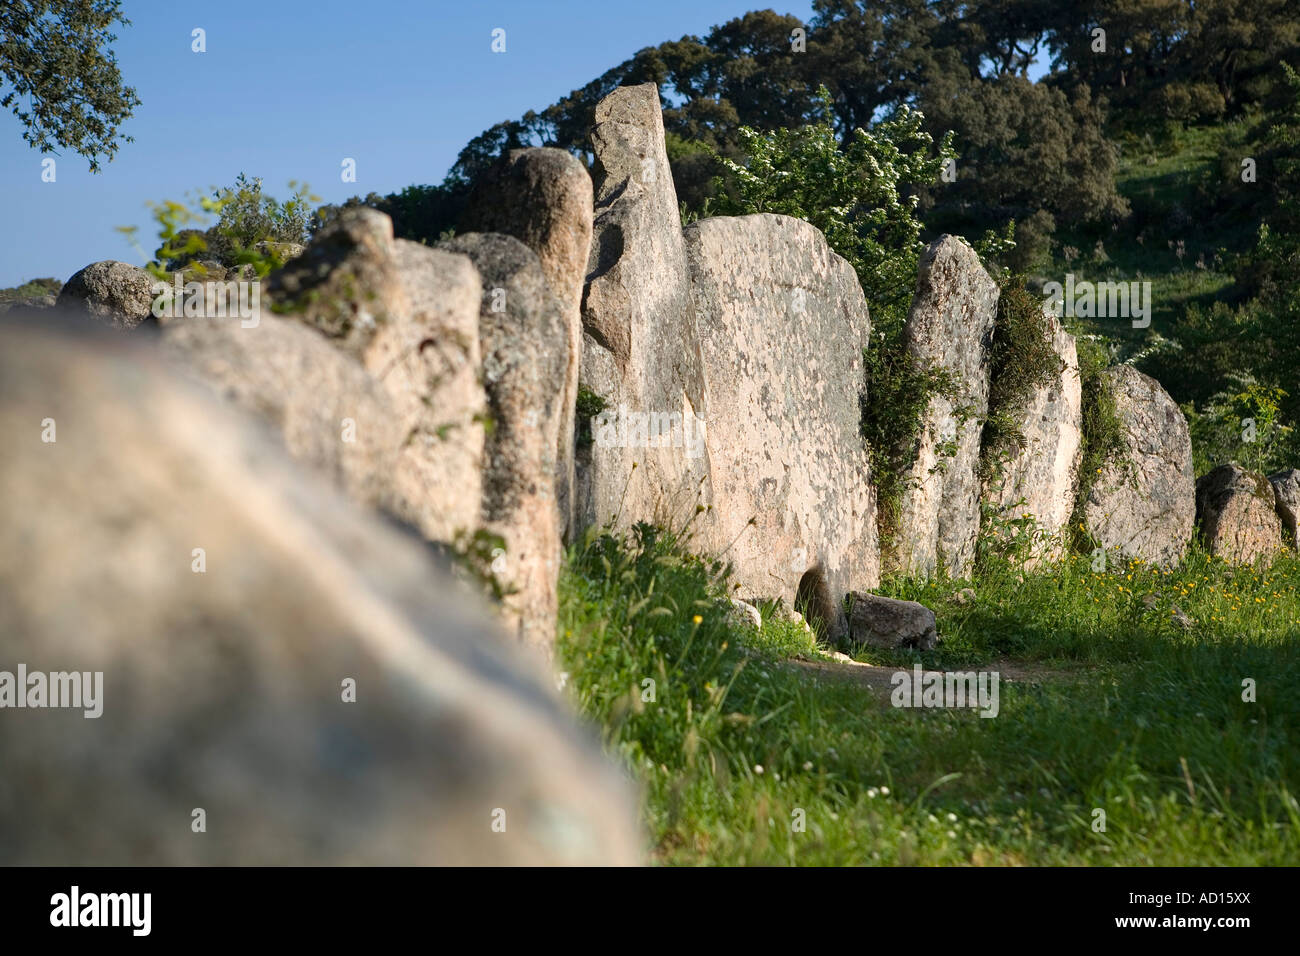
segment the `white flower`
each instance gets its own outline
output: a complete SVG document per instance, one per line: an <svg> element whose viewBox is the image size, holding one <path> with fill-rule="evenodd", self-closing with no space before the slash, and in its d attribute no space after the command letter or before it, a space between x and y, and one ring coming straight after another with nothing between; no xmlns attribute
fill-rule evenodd
<svg viewBox="0 0 1300 956"><path fill-rule="evenodd" d="M764 773L764 769L762 765L756 764L753 769L753 772L758 775L762 775Z"/></svg>

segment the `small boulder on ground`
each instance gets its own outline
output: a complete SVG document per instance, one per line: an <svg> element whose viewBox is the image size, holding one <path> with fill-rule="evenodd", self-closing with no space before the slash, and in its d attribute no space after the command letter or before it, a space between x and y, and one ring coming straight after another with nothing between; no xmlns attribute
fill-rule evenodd
<svg viewBox="0 0 1300 956"><path fill-rule="evenodd" d="M886 649L913 648L920 650L932 650L939 641L934 611L917 602L901 600L860 592L849 592L849 642Z"/></svg>
<svg viewBox="0 0 1300 956"><path fill-rule="evenodd" d="M1235 462L1216 467L1196 482L1196 509L1201 536L1209 552L1231 562L1249 564L1261 558L1270 558L1282 548L1282 528L1276 505L1273 485L1263 476L1248 471Z"/></svg>
<svg viewBox="0 0 1300 956"><path fill-rule="evenodd" d="M731 598L728 619L733 625L743 628L751 628L755 630L760 630L762 626L762 619L761 612L753 605L735 598Z"/></svg>
<svg viewBox="0 0 1300 956"><path fill-rule="evenodd" d="M87 266L73 275L64 286L59 295L56 304L66 311L87 314L116 328L133 329L151 315L153 299L152 287L154 279L144 270L120 261L104 260Z"/></svg>

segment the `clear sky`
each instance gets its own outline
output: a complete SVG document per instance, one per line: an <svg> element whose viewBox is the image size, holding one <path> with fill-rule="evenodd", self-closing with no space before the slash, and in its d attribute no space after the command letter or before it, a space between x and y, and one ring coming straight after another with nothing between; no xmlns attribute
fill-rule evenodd
<svg viewBox="0 0 1300 956"><path fill-rule="evenodd" d="M147 203L231 184L240 171L263 178L266 191L284 197L289 179L307 182L326 203L373 191L387 193L413 183L439 183L465 142L492 124L544 107L645 47L692 33L696 35L749 10L768 7L806 19L811 16L811 0L314 0L126 0L122 8L132 24L119 28L114 48L126 83L135 87L142 103L122 129L136 140L122 145L115 160L93 175L82 157L67 151L57 156L57 180L42 182L42 155L22 142L19 121L6 111L0 124L0 289L48 275L63 280L90 262L108 258L144 264L115 226L139 225L143 241L153 237ZM357 183L340 181L342 159L356 159ZM492 53L492 30L506 30L506 53ZM206 30L206 53L191 52L194 28Z"/></svg>

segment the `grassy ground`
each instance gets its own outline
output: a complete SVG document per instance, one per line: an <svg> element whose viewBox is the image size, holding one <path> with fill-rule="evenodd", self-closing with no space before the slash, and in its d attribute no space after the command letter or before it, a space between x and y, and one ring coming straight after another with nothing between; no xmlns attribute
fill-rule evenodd
<svg viewBox="0 0 1300 956"><path fill-rule="evenodd" d="M1267 571L1235 569L1196 553L1173 575L1132 564L1098 574L1081 558L1027 576L995 560L975 582L887 582L882 592L922 601L936 610L943 641L936 652L857 655L879 665L998 670L1013 664L1030 679L1001 684L1000 714L986 719L970 711L894 708L885 689L825 673L867 671L847 664L825 665L816 673L793 658L821 656L803 627L766 619L759 633L736 624L727 614L725 569L686 555L673 536L642 528L626 539L595 537L569 555L561 590L561 656L580 709L604 728L608 745L643 782L654 860L669 864L1294 864L1300 861L1300 579L1300 562L1288 555ZM1256 681L1256 702L1242 701L1246 678ZM1095 809L1105 810L1106 832L1094 831ZM968 586L976 596L959 605L953 596ZM1180 626L1173 605L1196 623Z"/></svg>
<svg viewBox="0 0 1300 956"><path fill-rule="evenodd" d="M1230 301L1233 294L1233 257L1253 246L1261 222L1258 191L1267 185L1241 183L1241 159L1258 155L1262 145L1252 139L1259 117L1249 116L1230 122L1180 130L1170 139L1125 138L1116 175L1117 190L1128 200L1133 214L1126 222L1098 235L1095 230L1058 233L1050 259L1038 272L1058 280L1067 272L1091 281L1151 281L1152 321L1148 329L1135 329L1123 318L1080 320L1080 331L1101 335L1115 346L1115 358L1122 360L1151 349L1157 335L1178 344L1181 338L1179 325L1190 305L1206 308L1218 300ZM1155 376L1178 401L1203 401L1223 383L1207 380L1177 351L1163 347L1140 363L1143 370Z"/></svg>

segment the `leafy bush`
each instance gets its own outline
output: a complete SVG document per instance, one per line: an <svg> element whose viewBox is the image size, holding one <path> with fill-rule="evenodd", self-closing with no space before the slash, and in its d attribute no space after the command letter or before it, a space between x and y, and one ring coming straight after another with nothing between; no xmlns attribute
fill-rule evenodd
<svg viewBox="0 0 1300 956"><path fill-rule="evenodd" d="M923 130L924 116L906 106L870 130L857 129L842 149L829 118L830 96L823 86L819 93L825 119L799 128L781 128L765 134L743 126L738 132L748 160L743 164L721 156L718 161L735 183L735 196L719 188L713 209L719 215L778 213L802 219L820 228L832 249L853 265L870 305L875 328L895 340L905 318L915 284L919 258L925 247L920 237L922 225L916 215L917 189L934 184L948 160L956 159L951 133L935 149L932 137Z"/></svg>
<svg viewBox="0 0 1300 956"><path fill-rule="evenodd" d="M1291 458L1293 429L1280 418L1280 411L1288 393L1280 388L1262 384L1252 375L1240 373L1230 376L1232 386L1216 393L1200 412L1190 405L1184 407L1192 434L1194 471L1200 476L1218 465L1235 460L1252 471L1264 473L1295 465Z"/></svg>
<svg viewBox="0 0 1300 956"><path fill-rule="evenodd" d="M607 407L607 400L580 383L575 404L575 444L578 449L588 448L593 444L592 419L600 415Z"/></svg>
<svg viewBox="0 0 1300 956"><path fill-rule="evenodd" d="M293 192L289 199L282 202L263 192L261 178L248 179L241 171L233 186L213 192L214 210L219 216L218 223L205 234L209 255L227 265L236 264L240 255L246 250L252 249L260 242L306 243L309 238L309 225L313 212L313 203L320 201L305 187L291 181L288 185Z"/></svg>
<svg viewBox="0 0 1300 956"><path fill-rule="evenodd" d="M159 244L146 268L160 280L200 260L213 259L225 266L251 265L259 277L284 264L286 254L281 244L306 242L307 224L312 218L311 203L319 201L306 186L290 182L294 195L283 203L261 192L261 179L250 181L241 173L234 186L214 191L210 197L200 195L185 202L167 200L150 204L152 217L157 225ZM117 227L144 254L135 239L138 228L134 226ZM201 229L214 215L218 219L214 225Z"/></svg>
<svg viewBox="0 0 1300 956"><path fill-rule="evenodd" d="M351 197L340 206L331 205L321 206L311 224L310 229L313 235L342 209L364 206L383 212L392 219L395 237L431 245L452 235L468 200L469 190L465 184L450 179L442 185L410 185L398 192L382 196L373 192L363 198Z"/></svg>
<svg viewBox="0 0 1300 956"><path fill-rule="evenodd" d="M30 280L19 286L6 289L0 289L0 304L10 304L14 303L23 304L41 301L50 296L57 296L63 285L62 281L52 277Z"/></svg>

